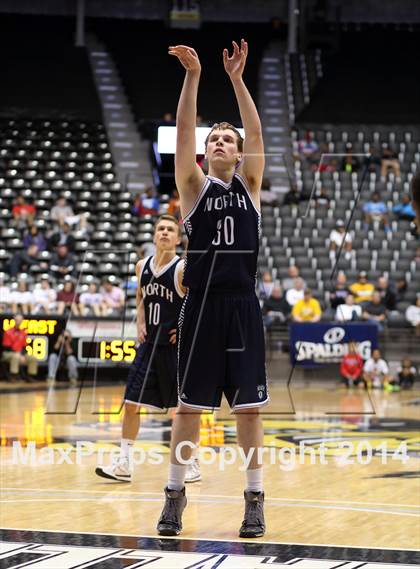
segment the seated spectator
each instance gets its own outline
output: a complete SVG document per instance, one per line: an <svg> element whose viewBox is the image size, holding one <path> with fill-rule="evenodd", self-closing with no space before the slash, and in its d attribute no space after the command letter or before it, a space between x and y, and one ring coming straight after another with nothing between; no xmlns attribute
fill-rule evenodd
<svg viewBox="0 0 420 569"><path fill-rule="evenodd" d="M361 271L358 276L358 280L349 287L349 291L354 295L356 303L362 303L371 302L372 298L375 288L373 284L368 282L367 277L366 271Z"/></svg>
<svg viewBox="0 0 420 569"><path fill-rule="evenodd" d="M318 300L312 297L312 293L310 289L305 289L304 294L304 298L296 302L293 307L292 312L292 319L296 322L318 322L321 318L322 312L320 304Z"/></svg>
<svg viewBox="0 0 420 569"><path fill-rule="evenodd" d="M347 278L344 272L340 271L337 275L336 281L334 286L330 292L330 303L332 308L335 309L340 305L345 303L345 301L349 293L349 290L347 286Z"/></svg>
<svg viewBox="0 0 420 569"><path fill-rule="evenodd" d="M294 283L292 288L288 289L286 292L286 300L289 306L292 307L300 300L304 299L304 283L302 278L299 277L294 279Z"/></svg>
<svg viewBox="0 0 420 569"><path fill-rule="evenodd" d="M274 287L274 283L272 275L270 271L264 271L261 276L261 280L259 282L258 290L260 299L264 300L270 297L272 293Z"/></svg>
<svg viewBox="0 0 420 569"><path fill-rule="evenodd" d="M9 272L12 277L16 277L20 273L25 272L29 272L32 268L45 267L48 265L42 262L39 256L39 253L37 245L33 244L28 247L28 250L19 251L15 253L10 262L10 267Z"/></svg>
<svg viewBox="0 0 420 569"><path fill-rule="evenodd" d="M391 169L394 174L397 178L400 178L400 166L397 153L390 148L385 142L383 146L381 161L381 170L380 174L383 179L385 179L387 175L389 169Z"/></svg>
<svg viewBox="0 0 420 569"><path fill-rule="evenodd" d="M101 292L103 296L103 301L102 306L103 314L108 316L111 315L120 315L124 306L124 293L122 289L118 286L113 284L109 279L105 278L102 283L102 287Z"/></svg>
<svg viewBox="0 0 420 569"><path fill-rule="evenodd" d="M53 350L48 359L48 372L47 381L50 385L55 383L56 376L60 361L65 361L65 365L67 369L69 381L73 384L78 382L78 365L73 344L73 339L71 333L66 330L60 334L53 346Z"/></svg>
<svg viewBox="0 0 420 569"><path fill-rule="evenodd" d="M98 290L98 285L92 281L89 285L88 291L81 294L80 297L80 312L82 316L86 316L91 314L95 316L99 317L103 315L103 296Z"/></svg>
<svg viewBox="0 0 420 569"><path fill-rule="evenodd" d="M27 365L29 378L25 379L29 382L35 381L38 369L38 364L36 358L27 354L26 348L27 342L27 332L21 326L24 317L19 313L15 313L14 318L15 325L4 332L2 344L3 348L3 352L2 357L4 361L8 362L10 367L11 379L19 379L19 373L20 365Z"/></svg>
<svg viewBox="0 0 420 569"><path fill-rule="evenodd" d="M407 321L415 328L416 332L416 336L420 336L420 293L417 293L416 303L407 307L405 315Z"/></svg>
<svg viewBox="0 0 420 569"><path fill-rule="evenodd" d="M138 196L134 203L134 206L132 211L140 217L147 215L157 215L159 212L159 208L160 206L158 198L154 196L154 192L152 187L148 187L142 195Z"/></svg>
<svg viewBox="0 0 420 569"><path fill-rule="evenodd" d="M174 216L176 219L180 220L181 218L180 203L180 198L177 189L173 189L172 196L169 201L168 208L166 214Z"/></svg>
<svg viewBox="0 0 420 569"><path fill-rule="evenodd" d="M34 313L39 314L39 313L48 314L54 313L56 309L56 304L57 294L55 290L51 288L50 283L47 277L43 277L41 280L40 287L35 287L33 291Z"/></svg>
<svg viewBox="0 0 420 569"><path fill-rule="evenodd" d="M273 325L285 322L290 309L282 293L282 290L279 284L274 284L272 291L270 296L264 300L262 311L263 315L264 323L267 329L271 328Z"/></svg>
<svg viewBox="0 0 420 569"><path fill-rule="evenodd" d="M67 200L64 196L60 196L56 201L55 205L52 208L50 214L51 219L59 226L66 222L70 223L69 218L71 219L75 217L74 211L71 206L67 204Z"/></svg>
<svg viewBox="0 0 420 569"><path fill-rule="evenodd" d="M60 224L58 230L52 234L49 240L49 249L54 249L61 245L66 246L69 252L74 252L76 243L74 236L72 235L72 231L71 227L69 223L63 222L65 223Z"/></svg>
<svg viewBox="0 0 420 569"><path fill-rule="evenodd" d="M354 297L352 294L348 294L345 300L345 303L337 306L336 310L335 319L340 322L351 321L356 321L361 319L362 315L362 307L354 303Z"/></svg>
<svg viewBox="0 0 420 569"><path fill-rule="evenodd" d="M55 279L60 280L67 276L74 276L76 269L75 260L72 254L70 254L66 245L58 245L56 252L52 254L50 264L50 273Z"/></svg>
<svg viewBox="0 0 420 569"><path fill-rule="evenodd" d="M290 265L288 268L288 277L283 278L282 283L282 288L286 291L294 287L295 281L297 277L301 278L303 285L304 289L306 287L306 283L304 279L300 277L300 272L299 268L295 265Z"/></svg>
<svg viewBox="0 0 420 569"><path fill-rule="evenodd" d="M151 241L147 241L142 244L138 249L138 253L139 259L143 259L154 255L156 251L156 247L154 243Z"/></svg>
<svg viewBox="0 0 420 569"><path fill-rule="evenodd" d="M336 227L332 230L329 237L330 243L330 250L331 254L335 257L337 251L342 247L344 252L345 259L351 258L352 254L352 237L350 233L346 231L345 225L343 221L339 219L336 223Z"/></svg>
<svg viewBox="0 0 420 569"><path fill-rule="evenodd" d="M410 389L413 387L415 379L417 374L417 368L413 365L412 360L408 358L404 358L401 362L401 364L397 370L398 385L402 389Z"/></svg>
<svg viewBox="0 0 420 569"><path fill-rule="evenodd" d="M60 315L69 312L75 316L80 316L79 303L79 294L75 290L75 286L74 282L70 278L64 282L63 289L58 292L57 297L57 314Z"/></svg>
<svg viewBox="0 0 420 569"><path fill-rule="evenodd" d="M378 192L374 192L371 197L371 200L365 203L363 207L365 226L366 231L373 222L378 222L384 227L385 231L389 230L388 218L387 217L388 210L386 204L382 201L380 201L380 197Z"/></svg>
<svg viewBox="0 0 420 569"><path fill-rule="evenodd" d="M270 205L274 207L279 205L278 194L271 190L271 181L267 178L263 178L261 186L260 195L260 200L262 205Z"/></svg>
<svg viewBox="0 0 420 569"><path fill-rule="evenodd" d="M391 311L396 309L397 299L397 289L393 284L388 281L387 277L383 276L378 278L376 289L380 296L380 302L384 305L386 309Z"/></svg>
<svg viewBox="0 0 420 569"><path fill-rule="evenodd" d="M420 172L417 172L413 177L411 182L412 204L414 209L416 213L416 218L415 222L417 229L417 235L420 235Z"/></svg>
<svg viewBox="0 0 420 569"><path fill-rule="evenodd" d="M370 155L365 158L363 162L365 167L367 167L368 171L375 173L379 176L380 172L381 162L381 155L377 147L371 145L369 149Z"/></svg>
<svg viewBox="0 0 420 569"><path fill-rule="evenodd" d="M371 357L365 362L363 370L363 378L368 389L372 388L376 389L385 387L390 380L389 369L387 362L381 358L381 353L379 349L374 349Z"/></svg>
<svg viewBox="0 0 420 569"><path fill-rule="evenodd" d="M381 298L379 292L374 292L372 296L372 300L365 304L362 315L363 319L375 324L378 328L379 333L383 331L383 324L385 323L387 316L387 311L385 307L381 302Z"/></svg>
<svg viewBox="0 0 420 569"><path fill-rule="evenodd" d="M30 314L33 310L34 297L32 292L28 290L28 285L26 280L19 280L17 289L11 292L11 304L12 312L21 312L25 314Z"/></svg>
<svg viewBox="0 0 420 569"><path fill-rule="evenodd" d="M39 231L38 227L32 223L29 227L26 233L23 238L23 245L25 249L28 249L30 245L36 245L40 253L46 249L46 241L43 233Z"/></svg>
<svg viewBox="0 0 420 569"><path fill-rule="evenodd" d="M356 172L359 170L360 166L358 159L353 154L349 153L343 157L341 164L341 170L345 172L350 172L348 173Z"/></svg>
<svg viewBox="0 0 420 569"><path fill-rule="evenodd" d="M392 208L392 211L396 216L398 220L405 220L410 222L414 220L416 216L415 211L412 205L410 196L407 194L403 194L402 198L400 203L396 205Z"/></svg>
<svg viewBox="0 0 420 569"><path fill-rule="evenodd" d="M298 141L298 150L299 156L297 157L301 159L309 157L314 153L318 151L318 145L314 138L314 134L310 131L306 131L304 138Z"/></svg>
<svg viewBox="0 0 420 569"><path fill-rule="evenodd" d="M298 205L302 200L301 192L300 192L296 186L292 185L289 191L285 193L283 200L282 205Z"/></svg>
<svg viewBox="0 0 420 569"><path fill-rule="evenodd" d="M16 199L14 206L12 208L12 215L16 226L20 228L24 228L28 224L32 222L36 214L36 209L33 205L26 203L25 196L19 195Z"/></svg>
<svg viewBox="0 0 420 569"><path fill-rule="evenodd" d="M328 194L328 190L324 187L322 187L318 190L316 190L315 194L313 197L314 203L312 204L316 207L325 207L329 205L331 199Z"/></svg>
<svg viewBox="0 0 420 569"><path fill-rule="evenodd" d="M0 273L0 312L10 312L12 304L12 299L10 287L5 283L4 273Z"/></svg>
<svg viewBox="0 0 420 569"><path fill-rule="evenodd" d="M354 342L349 342L348 353L343 356L340 365L340 372L342 379L342 381L347 388L354 386L364 385L364 381L362 375L364 364L363 359L358 352Z"/></svg>
<svg viewBox="0 0 420 569"><path fill-rule="evenodd" d="M420 247L419 245L416 249L416 252L414 260L416 263L420 263Z"/></svg>

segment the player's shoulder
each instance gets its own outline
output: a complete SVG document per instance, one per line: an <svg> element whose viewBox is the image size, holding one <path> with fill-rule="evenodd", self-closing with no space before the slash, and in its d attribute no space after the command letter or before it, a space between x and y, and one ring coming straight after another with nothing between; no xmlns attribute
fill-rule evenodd
<svg viewBox="0 0 420 569"><path fill-rule="evenodd" d="M136 264L135 270L137 275L139 276L145 265L152 257L153 256L151 256L146 257L146 258L138 260Z"/></svg>

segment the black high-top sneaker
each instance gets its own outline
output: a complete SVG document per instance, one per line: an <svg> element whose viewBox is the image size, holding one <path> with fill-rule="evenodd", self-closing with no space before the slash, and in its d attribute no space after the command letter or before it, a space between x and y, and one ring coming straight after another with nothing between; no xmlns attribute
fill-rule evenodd
<svg viewBox="0 0 420 569"><path fill-rule="evenodd" d="M239 537L246 538L251 538L262 537L265 532L265 525L263 505L264 503L264 492L244 491L245 505L245 513L243 522L239 532Z"/></svg>
<svg viewBox="0 0 420 569"><path fill-rule="evenodd" d="M182 529L182 515L187 503L187 499L185 495L185 487L180 491L168 489L166 486L165 491L165 504L161 515L158 522L157 529L159 535L166 536L174 536L179 535Z"/></svg>

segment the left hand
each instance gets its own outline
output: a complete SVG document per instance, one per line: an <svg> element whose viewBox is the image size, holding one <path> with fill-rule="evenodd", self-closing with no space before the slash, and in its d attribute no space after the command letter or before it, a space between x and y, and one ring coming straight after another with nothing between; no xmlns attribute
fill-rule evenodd
<svg viewBox="0 0 420 569"><path fill-rule="evenodd" d="M177 334L177 330L175 329L173 329L169 331L169 342L174 345L175 343L176 345L177 337L176 339Z"/></svg>
<svg viewBox="0 0 420 569"><path fill-rule="evenodd" d="M238 44L234 41L232 42L233 46L233 53L230 58L227 48L223 50L223 61L225 70L231 79L236 79L241 78L245 66L246 60L248 53L248 46L247 42L243 39L241 39L241 47L239 48Z"/></svg>

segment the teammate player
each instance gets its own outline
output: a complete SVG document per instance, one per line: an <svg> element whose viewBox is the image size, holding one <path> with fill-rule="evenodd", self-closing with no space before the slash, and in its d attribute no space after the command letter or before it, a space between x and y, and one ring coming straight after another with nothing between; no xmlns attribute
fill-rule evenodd
<svg viewBox="0 0 420 569"><path fill-rule="evenodd" d="M157 528L160 535L178 535L182 528L182 513L186 503L184 482L186 465L180 463L189 459L191 450L184 442L197 440L201 410L219 408L223 392L236 416L238 441L245 453L253 453L247 474L244 520L239 533L240 537L261 537L265 531L263 508L264 499L260 448L263 443L263 430L258 408L268 402L265 366L263 325L260 308L255 292L260 220L260 189L264 167L264 153L261 124L256 107L242 78L248 51L248 44L242 39L240 47L233 41L233 53L230 58L227 50L222 51L224 66L233 86L245 132L245 141L231 124L225 123L214 124L206 141L206 156L209 166L208 176L197 166L195 134L197 96L201 67L197 54L192 48L181 45L169 48L169 53L177 57L187 71L177 109L177 147L175 159L175 175L181 201L181 211L189 242L183 283L189 289L182 306L178 331L178 384L180 405L173 423L169 477L165 493L166 500ZM177 447L181 454L178 461Z"/></svg>
<svg viewBox="0 0 420 569"><path fill-rule="evenodd" d="M124 398L124 413L120 454L117 461L110 466L96 468L96 474L105 478L127 482L131 482L130 452L138 433L140 425L139 406L157 409L167 409L177 406L176 361L176 328L185 288L182 284L184 261L176 253L176 247L181 241L181 234L178 222L172 215L162 215L156 222L154 237L156 254L138 262L136 266L136 274L138 279L137 298L137 333L140 344L133 362L129 369L128 380ZM195 459L190 466L187 480L192 483L201 479L198 463Z"/></svg>

